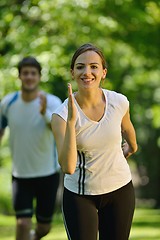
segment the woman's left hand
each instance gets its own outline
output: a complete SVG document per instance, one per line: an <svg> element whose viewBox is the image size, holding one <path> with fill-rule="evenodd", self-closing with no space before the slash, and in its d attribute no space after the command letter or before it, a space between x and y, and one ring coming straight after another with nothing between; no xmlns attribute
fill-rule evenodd
<svg viewBox="0 0 160 240"><path fill-rule="evenodd" d="M124 142L122 145L122 150L125 158L127 158L132 155L132 150L130 146L129 145L125 139Z"/></svg>

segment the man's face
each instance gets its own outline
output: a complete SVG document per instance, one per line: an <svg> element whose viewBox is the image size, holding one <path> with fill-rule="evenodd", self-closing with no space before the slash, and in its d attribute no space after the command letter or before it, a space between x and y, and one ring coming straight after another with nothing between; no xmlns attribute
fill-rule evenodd
<svg viewBox="0 0 160 240"><path fill-rule="evenodd" d="M40 74L37 68L36 68L32 66L23 66L21 70L19 76L20 79L22 84L22 90L27 92L31 92L37 89L40 81Z"/></svg>

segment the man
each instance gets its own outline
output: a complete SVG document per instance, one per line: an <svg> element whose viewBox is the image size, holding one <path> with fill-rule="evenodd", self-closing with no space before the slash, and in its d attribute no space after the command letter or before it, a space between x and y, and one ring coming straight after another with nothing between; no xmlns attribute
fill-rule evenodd
<svg viewBox="0 0 160 240"><path fill-rule="evenodd" d="M32 57L27 57L18 63L19 78L21 82L21 91L19 91L9 94L2 99L0 107L0 139L3 136L5 127L9 125L10 133L10 145L13 162L12 167L12 178L13 200L13 204L16 216L16 240L28 240L30 239L39 240L50 231L52 218L59 181L59 166L57 160L57 154L55 146L55 142L51 130L50 123L52 112L61 104L61 100L56 96L39 91L39 86L41 75L41 67L38 61ZM36 198L36 216L37 222L35 232L31 238L31 221L33 213L33 199Z"/></svg>

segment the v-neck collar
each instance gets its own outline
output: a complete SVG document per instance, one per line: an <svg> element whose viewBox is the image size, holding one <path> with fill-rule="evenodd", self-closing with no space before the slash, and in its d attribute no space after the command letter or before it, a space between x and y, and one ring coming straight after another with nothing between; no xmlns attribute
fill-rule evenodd
<svg viewBox="0 0 160 240"><path fill-rule="evenodd" d="M108 95L107 97L108 94L108 90L106 95L106 91L105 93L106 90L102 89L101 89L103 93L105 100L105 107L104 112L102 117L99 121L95 121L91 119L87 116L86 115L81 108L78 103L75 97L75 93L73 94L74 100L75 103L78 109L83 115L87 120L93 123L97 124L101 123L104 119L107 111L108 109Z"/></svg>

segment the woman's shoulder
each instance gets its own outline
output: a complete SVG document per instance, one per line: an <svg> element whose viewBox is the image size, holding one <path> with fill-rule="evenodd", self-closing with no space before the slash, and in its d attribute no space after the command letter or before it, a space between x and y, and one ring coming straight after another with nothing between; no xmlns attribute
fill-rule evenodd
<svg viewBox="0 0 160 240"><path fill-rule="evenodd" d="M65 101L64 99L64 102L54 110L53 114L56 114L60 116L66 121L67 120L68 112L68 97Z"/></svg>
<svg viewBox="0 0 160 240"><path fill-rule="evenodd" d="M123 101L121 102L125 101L128 101L127 97L123 94L112 90L103 89L104 94L111 100L120 102Z"/></svg>

